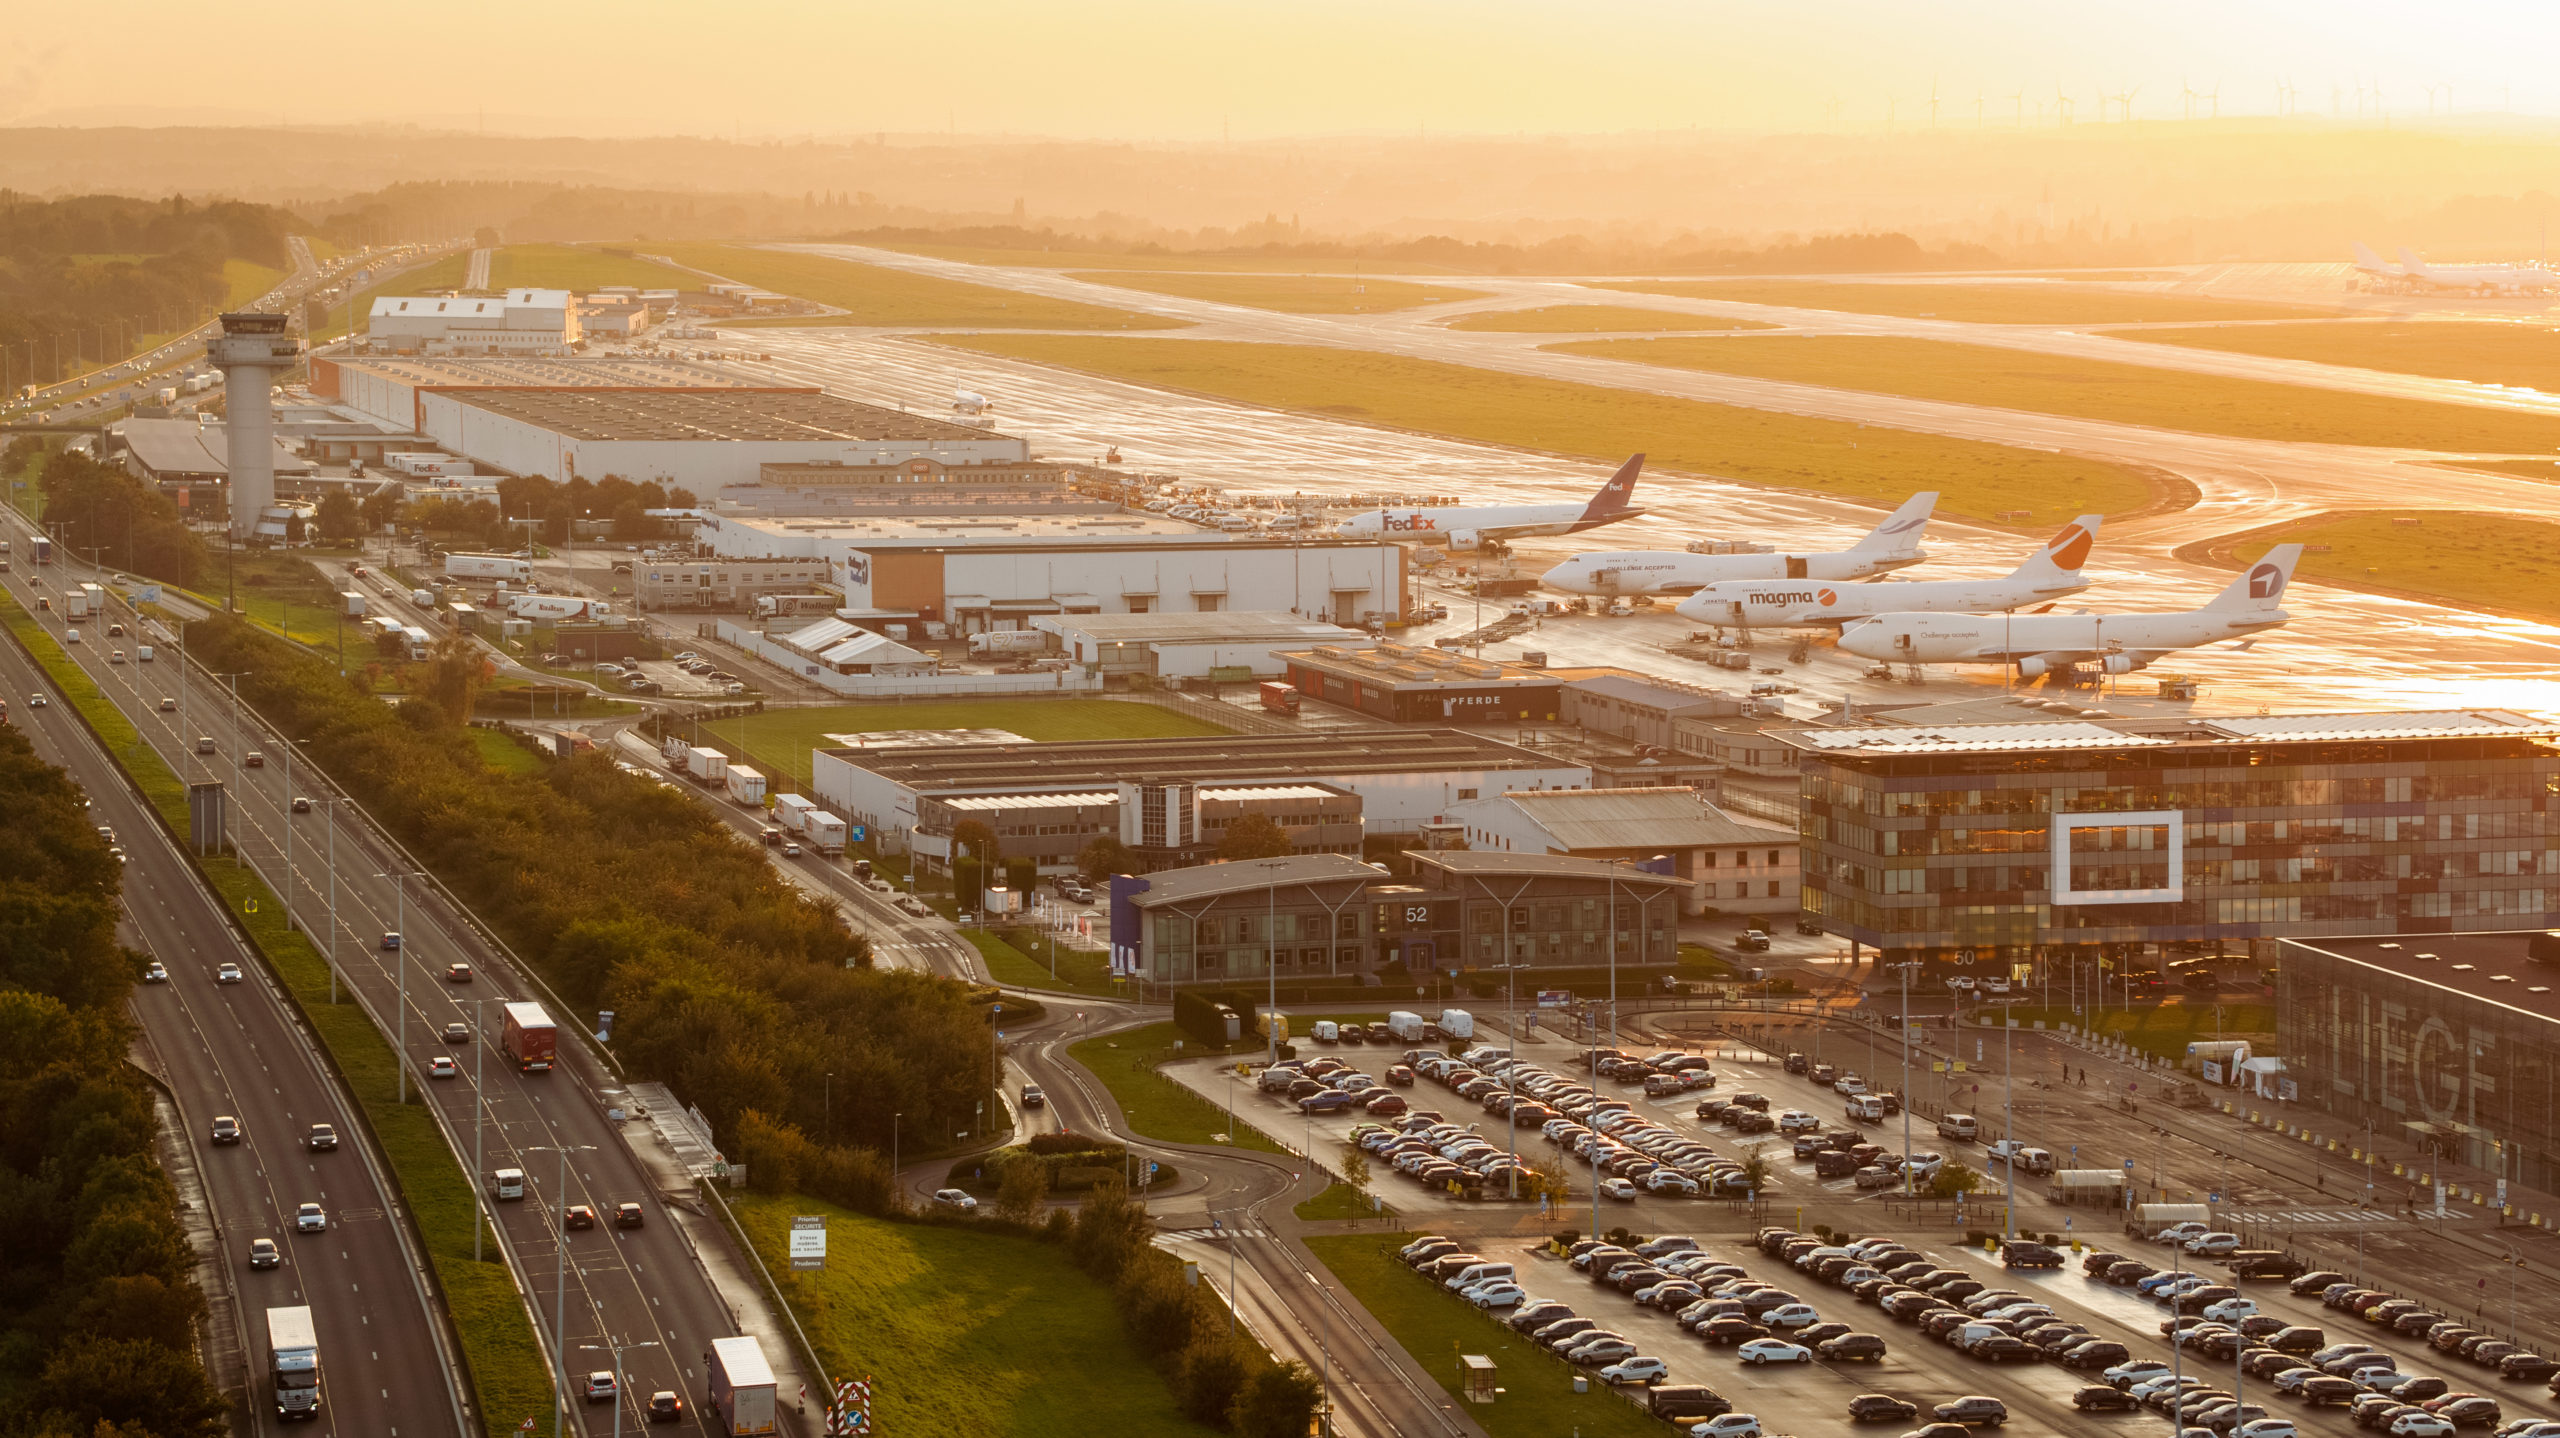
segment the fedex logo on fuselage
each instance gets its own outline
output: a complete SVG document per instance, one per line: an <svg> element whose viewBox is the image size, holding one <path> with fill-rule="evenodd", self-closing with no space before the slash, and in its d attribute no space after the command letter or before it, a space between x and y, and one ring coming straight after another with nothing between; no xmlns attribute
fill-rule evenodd
<svg viewBox="0 0 2560 1438"><path fill-rule="evenodd" d="M1381 529L1388 531L1436 530L1437 526L1435 517L1426 514L1416 513L1401 516L1391 513L1381 512Z"/></svg>

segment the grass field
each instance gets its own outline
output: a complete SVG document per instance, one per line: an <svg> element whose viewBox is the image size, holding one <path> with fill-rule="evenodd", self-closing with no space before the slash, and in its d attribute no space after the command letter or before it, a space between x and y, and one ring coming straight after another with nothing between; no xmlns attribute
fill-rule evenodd
<svg viewBox="0 0 2560 1438"><path fill-rule="evenodd" d="M1587 341L1554 346L1565 352L1650 364L2203 433L2272 440L2446 450L2526 451L2560 447L2560 419L2460 405L2395 399L2307 386L2226 378L2139 365L2075 359L1979 345L1896 337L1805 335L1728 341L1711 338Z"/></svg>
<svg viewBox="0 0 2560 1438"><path fill-rule="evenodd" d="M687 244L660 247L673 259L737 281L835 307L848 313L814 320L788 318L764 323L872 326L949 326L984 328L1110 329L1179 327L1180 323L1120 310L1061 301L810 254L714 244Z"/></svg>
<svg viewBox="0 0 2560 1438"><path fill-rule="evenodd" d="M1132 1134L1171 1143L1204 1144L1219 1142L1229 1131L1229 1111L1157 1072L1157 1065L1174 1057L1197 1057L1204 1051L1196 1039L1189 1039L1169 1020L1079 1042L1069 1047L1069 1056L1099 1078L1119 1104ZM1233 1122L1233 1142L1237 1147L1277 1153L1285 1151L1238 1115ZM1258 1098L1245 1079L1236 1081L1235 1101L1241 1105ZM1179 1055L1171 1046L1179 1039L1186 1045Z"/></svg>
<svg viewBox="0 0 2560 1438"><path fill-rule="evenodd" d="M415 1221L461 1340L477 1401L492 1430L548 1411L554 1402L547 1364L531 1330L520 1295L490 1233L486 1261L474 1263L470 1255L477 1209L472 1186L423 1103L398 1104L395 1052L352 999L332 1005L327 964L302 932L285 929L283 905L253 872L223 857L201 860L198 869L263 952L345 1078L392 1168L394 1180ZM185 786L31 615L0 591L0 617L27 647L168 825L183 835L189 818Z"/></svg>
<svg viewBox="0 0 2560 1438"><path fill-rule="evenodd" d="M839 1380L869 1376L874 1382L876 1432L924 1438L1040 1438L1069 1433L1108 1433L1117 1438L1203 1438L1216 1432L1181 1415L1166 1384L1118 1321L1109 1290L1073 1266L1061 1245L968 1227L888 1222L809 1197L757 1195L733 1202L737 1216L785 1294L827 1373ZM825 1217L830 1253L825 1269L795 1273L786 1269L790 1221L799 1214Z"/></svg>
<svg viewBox="0 0 2560 1438"><path fill-rule="evenodd" d="M1071 336L977 336L939 341L954 347L1060 365L1144 384L1267 406L1583 457L1614 466L1632 449L1646 449L1653 467L1766 486L1812 491L1886 508L1918 489L1941 490L1941 513L1985 521L2000 511L2030 510L2030 528L2057 516L2096 512L2118 516L2171 498L2168 487L2138 469L2097 460L1478 369L1473 367L1349 350L1226 342Z"/></svg>
<svg viewBox="0 0 2560 1438"><path fill-rule="evenodd" d="M2425 599L2458 607L2560 623L2560 524L2508 515L2429 510L2335 512L2193 546L2211 561L2235 565L2279 542L2298 541L2327 550L2307 550L2297 569L2298 578L2341 587ZM2417 519L2415 527L2394 522L2400 519Z"/></svg>
<svg viewBox="0 0 2560 1438"><path fill-rule="evenodd" d="M500 731L483 727L473 727L468 732L485 763L502 772L513 774L531 774L543 768L541 759L513 737Z"/></svg>
<svg viewBox="0 0 2560 1438"><path fill-rule="evenodd" d="M1390 1233L1308 1237L1305 1244L1420 1366L1441 1383L1455 1401L1464 1401L1456 1358L1460 1352L1489 1356L1497 1366L1503 1394L1491 1405L1465 1405L1465 1412L1495 1438L1549 1438L1574 1433L1586 1438L1658 1438L1666 1430L1641 1409L1594 1383L1588 1393L1573 1392L1574 1367L1402 1265L1394 1253L1418 1234Z"/></svg>
<svg viewBox="0 0 2560 1438"><path fill-rule="evenodd" d="M1445 328L1463 331L1514 333L1562 333L1761 330L1778 327L1757 321L1733 319L1625 305L1587 304L1470 313L1449 321Z"/></svg>
<svg viewBox="0 0 2560 1438"><path fill-rule="evenodd" d="M812 749L832 745L827 734L930 729L1000 729L1037 741L1090 740L1202 736L1228 731L1179 713L1147 704L1097 699L999 699L897 704L862 704L776 709L702 726L706 732L726 741L731 753L743 752L768 774L791 774L804 788L810 780Z"/></svg>
<svg viewBox="0 0 2560 1438"><path fill-rule="evenodd" d="M1098 251L1007 249L914 242L856 241L871 248L995 267L1080 270L1172 271L1214 273L1305 275L1311 271L1344 274L1448 275L1462 272L1421 262L1368 259L1311 259L1301 256L1217 255L1170 252L1118 253Z"/></svg>
<svg viewBox="0 0 2560 1438"><path fill-rule="evenodd" d="M595 247L552 244L526 244L501 247L491 255L490 285L494 289L525 287L566 288L584 294L607 285L625 285L645 289L701 289L703 277L638 258L631 254L612 254Z"/></svg>
<svg viewBox="0 0 2560 1438"><path fill-rule="evenodd" d="M1074 274L1072 278L1169 295L1292 313L1338 314L1388 312L1485 296L1485 292L1403 281L1336 275L1306 275L1147 273L1123 271Z"/></svg>
<svg viewBox="0 0 2560 1438"><path fill-rule="evenodd" d="M1987 284L1884 284L1790 280L1618 281L1595 287L1730 302L1992 324L2120 324L2309 318L2338 313L2324 308L2091 288L2055 283Z"/></svg>
<svg viewBox="0 0 2560 1438"><path fill-rule="evenodd" d="M230 259L224 263L224 278L226 286L225 309L230 310L242 309L274 287L284 276L284 271L239 259Z"/></svg>
<svg viewBox="0 0 2560 1438"><path fill-rule="evenodd" d="M976 928L966 928L964 934L979 951L995 983L1012 987L1064 990L1101 997L1117 996L1126 990L1111 981L1107 953L1069 948L1062 944L1054 948L1055 976L1051 971L1053 952L1043 933L1029 929L1007 929L1000 935Z"/></svg>
<svg viewBox="0 0 2560 1438"><path fill-rule="evenodd" d="M1391 1223L1396 1217L1396 1210L1390 1205L1381 1210L1373 1209L1370 1195L1377 1191L1373 1180L1369 1195L1340 1182L1332 1182L1316 1196L1294 1205L1293 1211L1298 1218L1310 1221L1365 1220L1375 1218Z"/></svg>
<svg viewBox="0 0 2560 1438"><path fill-rule="evenodd" d="M2560 393L2560 332L2546 324L2439 322L2365 323L2353 322L2129 332L2119 337L2174 345Z"/></svg>

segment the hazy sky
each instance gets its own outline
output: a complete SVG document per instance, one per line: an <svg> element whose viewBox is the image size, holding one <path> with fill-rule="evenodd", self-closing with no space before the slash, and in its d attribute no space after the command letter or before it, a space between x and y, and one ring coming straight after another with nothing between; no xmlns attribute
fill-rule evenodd
<svg viewBox="0 0 2560 1438"><path fill-rule="evenodd" d="M408 121L535 133L818 135L929 131L1187 139L1365 131L1602 131L1681 127L1924 128L1934 84L1940 126L1975 124L1977 95L1989 121L2052 119L2059 87L2082 123L2096 117L2099 94L2133 91L2137 118L2180 118L2183 86L2220 91L2224 115L2272 114L2288 80L2301 114L2353 113L2361 85L2397 120L2449 109L2560 114L2560 5L2359 0L1935 0L1698 0L1464 0L989 0L894 4L854 0L454 0L427 6L255 7L198 0L119 0L106 27L96 6L32 6L12 16L10 55L0 59L0 124Z"/></svg>

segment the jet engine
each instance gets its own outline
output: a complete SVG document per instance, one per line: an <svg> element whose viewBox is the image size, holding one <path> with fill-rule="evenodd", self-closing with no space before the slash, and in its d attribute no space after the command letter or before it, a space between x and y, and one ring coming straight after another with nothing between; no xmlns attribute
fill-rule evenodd
<svg viewBox="0 0 2560 1438"><path fill-rule="evenodd" d="M2127 653L2114 653L2104 657L2099 666L2107 673L2120 675L2147 667L2150 660L2144 656Z"/></svg>
<svg viewBox="0 0 2560 1438"><path fill-rule="evenodd" d="M2068 672L2078 661L2081 655L2071 652L2049 652L2020 659L2017 663L2018 672L2021 678L2034 679L2052 672Z"/></svg>
<svg viewBox="0 0 2560 1438"><path fill-rule="evenodd" d="M1482 547L1483 543L1482 537L1478 531L1461 529L1451 531L1448 536L1448 547L1454 551L1473 551Z"/></svg>

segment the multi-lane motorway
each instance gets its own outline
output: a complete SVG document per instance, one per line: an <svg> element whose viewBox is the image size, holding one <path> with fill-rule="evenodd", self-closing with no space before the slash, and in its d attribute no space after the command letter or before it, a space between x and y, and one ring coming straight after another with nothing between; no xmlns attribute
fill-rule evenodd
<svg viewBox="0 0 2560 1438"><path fill-rule="evenodd" d="M579 1020L551 1000L352 802L308 766L291 762L288 742L230 703L213 679L117 606L67 651L185 781L221 781L229 790L231 841L326 947L343 983L401 1048L417 1095L433 1106L458 1153L473 1153L477 1113L481 1179L502 1166L527 1172L527 1199L491 1205L507 1256L540 1315L546 1346L560 1342L564 1306L566 1367L573 1376L615 1367L613 1347L623 1348L625 1422L639 1422L637 1405L658 1388L702 1397L707 1342L740 1329L694 1252L695 1242L726 1244L718 1229L691 1216L688 1190L664 1194L606 1114L613 1078L574 1032ZM543 1001L562 1026L560 1070L520 1074L496 1047L503 998ZM21 604L35 611L39 595L56 598L47 628L63 637L59 584L87 575L58 565L53 573L20 571L4 577ZM590 1433L614 1427L612 1406L577 1402L572 1409ZM234 1068L258 1062L254 1045L216 1033L217 1048ZM601 1215L596 1229L563 1234L563 1212L580 1204ZM610 1217L623 1201L643 1204L645 1224L618 1230ZM111 663L112 651L155 642L155 663ZM431 1059L456 1058L457 1077L427 1078ZM488 1415L492 1428L548 1415ZM107 635L105 619L133 626L121 640ZM449 981L448 965L469 964L468 982ZM455 1022L466 1030L460 1042L444 1037ZM404 935L396 951L383 947L389 933ZM292 812L295 797L309 799L309 813Z"/></svg>
<svg viewBox="0 0 2560 1438"><path fill-rule="evenodd" d="M209 1204L232 1332L214 1334L216 1348L238 1348L247 1378L247 1410L258 1433L281 1432L264 1375L266 1308L308 1305L323 1336L322 1434L446 1438L470 1432L450 1355L450 1333L431 1301L397 1192L308 1032L156 817L70 707L15 644L0 642L0 689L42 758L68 769L90 796L92 816L126 852L121 940L165 966L169 980L140 987L133 1002L176 1106ZM306 1201L320 1203L328 1216L324 1232L295 1233L295 1210ZM331 1123L342 1140L335 1152L311 1152L305 1140L313 1123ZM283 1251L280 1268L251 1269L250 1247L264 1237ZM221 1116L238 1122L239 1141L214 1144L211 1129ZM216 981L225 963L238 965L241 982Z"/></svg>

